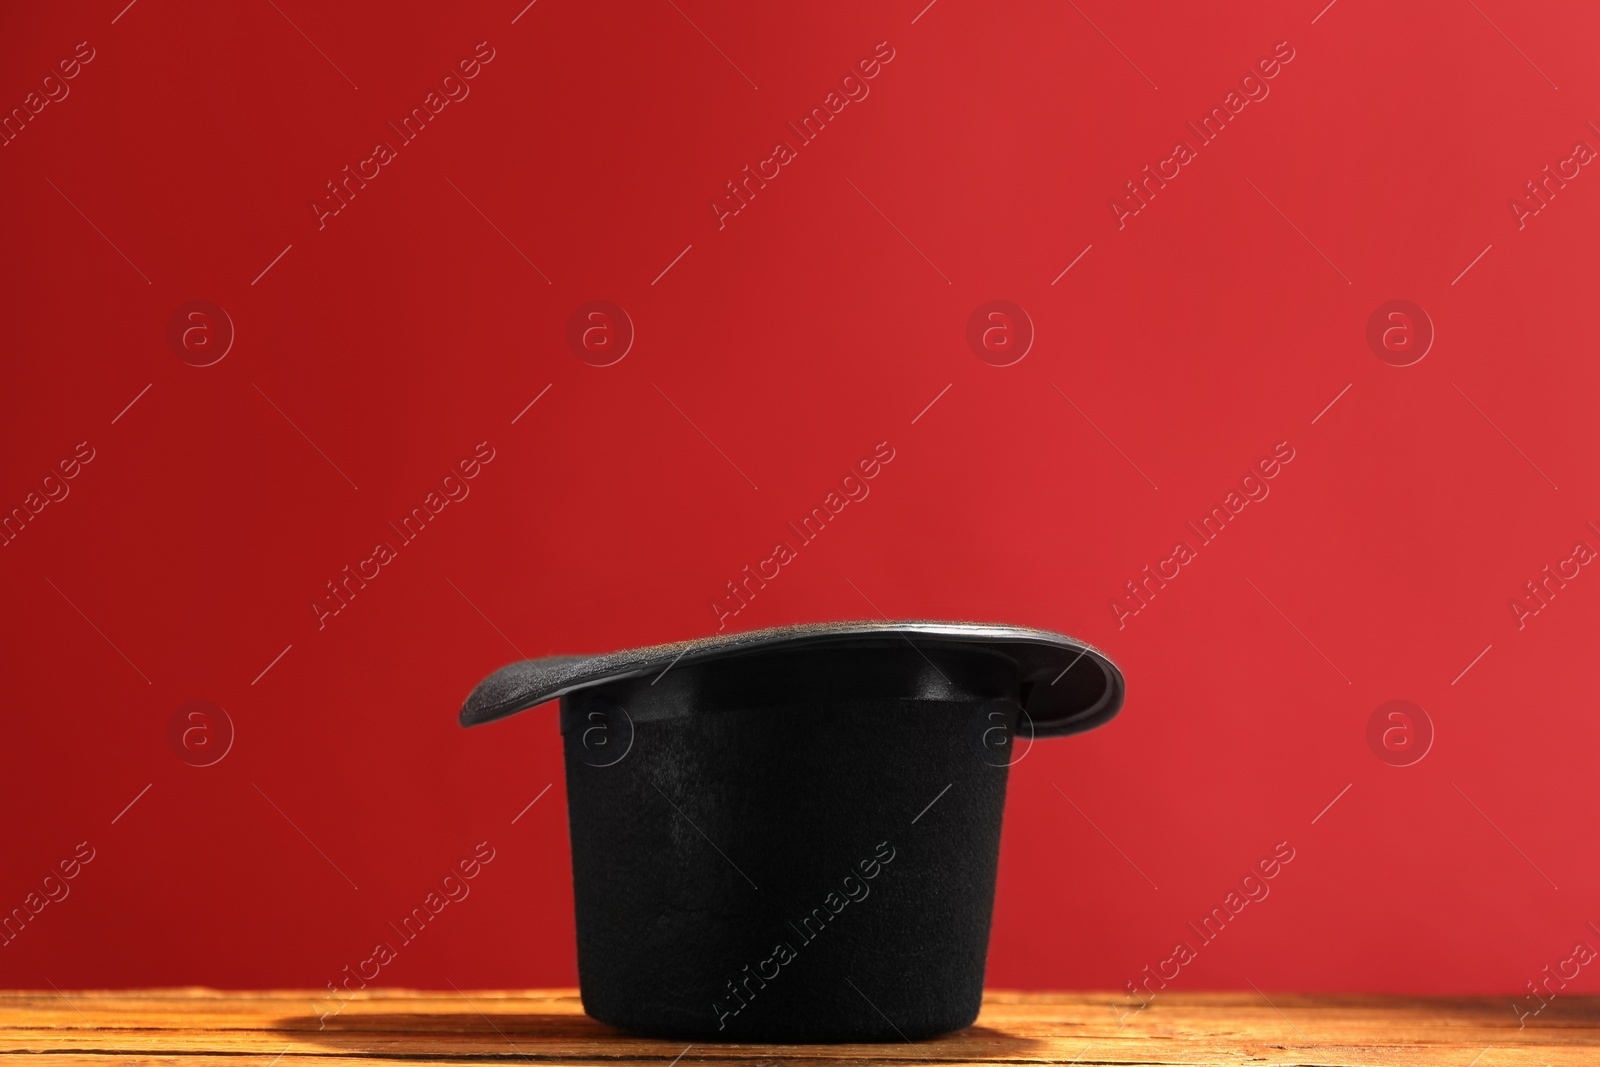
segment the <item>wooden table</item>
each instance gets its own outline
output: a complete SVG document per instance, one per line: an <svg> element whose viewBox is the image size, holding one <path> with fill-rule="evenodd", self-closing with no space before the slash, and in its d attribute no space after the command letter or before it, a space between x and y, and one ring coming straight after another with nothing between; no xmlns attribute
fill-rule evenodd
<svg viewBox="0 0 1600 1067"><path fill-rule="evenodd" d="M871 1063L1050 1064L1450 1065L1457 1067L1600 1064L1600 997L1557 997L1521 1029L1509 998L1409 999L1373 997L1163 993L1145 1011L1120 1019L1128 1002L1117 995L989 993L977 1025L941 1039L913 1044L784 1046L692 1045L627 1036L585 1017L574 991L361 992L319 1030L319 1015L328 1008L315 991L235 992L183 989L133 992L0 992L0 1054L11 1054L10 1067L58 1067L68 1063L115 1067L140 1063L253 1067L458 1061L532 1060L598 1067L711 1067L801 1065L828 1067Z"/></svg>

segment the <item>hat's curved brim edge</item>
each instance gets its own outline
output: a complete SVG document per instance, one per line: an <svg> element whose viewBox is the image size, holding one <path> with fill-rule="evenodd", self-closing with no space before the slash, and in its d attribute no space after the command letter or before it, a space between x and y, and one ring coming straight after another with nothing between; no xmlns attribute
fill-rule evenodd
<svg viewBox="0 0 1600 1067"><path fill-rule="evenodd" d="M996 647L1014 656L1024 668L1024 683L1032 683L1025 707L1036 737L1059 736L1091 730L1115 717L1125 698L1125 682L1119 669L1095 646L1055 632L999 624L925 621L907 622L872 621L802 625L730 634L590 656L559 656L511 663L489 675L470 693L459 714L460 726L469 727L494 721L583 689L653 673L662 674L680 664L699 663L773 649L878 639L913 640L918 637ZM1085 706L1073 706L1071 700L1050 699L1054 684L1085 660L1103 674L1105 683L1097 698Z"/></svg>

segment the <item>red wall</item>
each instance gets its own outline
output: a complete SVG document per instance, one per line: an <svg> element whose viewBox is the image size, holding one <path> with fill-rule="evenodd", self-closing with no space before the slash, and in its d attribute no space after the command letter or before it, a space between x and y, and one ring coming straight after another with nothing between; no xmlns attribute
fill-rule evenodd
<svg viewBox="0 0 1600 1067"><path fill-rule="evenodd" d="M3 907L43 906L0 951L0 984L320 986L360 960L481 841L494 851L470 890L381 972L380 983L527 987L575 981L569 862L554 708L467 733L453 719L464 692L508 659L695 637L716 628L713 599L880 441L896 454L861 500L732 621L737 628L884 615L1009 621L1063 630L1100 644L1127 672L1128 707L1108 729L1036 748L1013 774L989 977L998 986L1119 988L1164 965L1172 990L1239 987L1517 993L1598 933L1592 652L1600 619L1600 484L1592 330L1600 176L1592 176L1599 15L1584 5L1424 2L1402 11L1359 1L1190 5L898 3L777 12L758 4L413 3L340 13L298 0L226 6L118 0L6 13L0 104L41 104L0 151L5 210L3 507L40 507L0 548L0 595L6 604ZM625 308L635 335L622 360L599 368L568 347L568 317L594 299ZM990 299L1024 308L1035 337L1022 360L996 367L968 347L968 318ZM1210 944L1188 929L1276 850L1293 856ZM390 529L474 452L490 455L413 544ZM788 129L874 53L881 61L813 144ZM782 139L795 153L737 214L710 206ZM311 606L382 540L395 554L337 615ZM1368 321L1392 299L1422 308L1435 336L1420 362L1421 320L1369 344ZM412 143L388 127L435 90L454 93ZM337 212L312 207L347 164L371 176ZM1137 612L1112 607L1147 565L1170 576ZM1189 127L1233 92L1237 110L1210 144ZM1240 510L1209 544L1187 524L1230 502ZM224 708L234 739L219 763L220 718L187 720L192 700ZM1168 176L1141 206L1123 187L1147 166ZM170 322L197 299L225 310L233 340L216 317ZM1550 165L1549 199L1511 206ZM1511 606L1551 566L1550 596ZM72 80L42 81L79 50Z"/></svg>

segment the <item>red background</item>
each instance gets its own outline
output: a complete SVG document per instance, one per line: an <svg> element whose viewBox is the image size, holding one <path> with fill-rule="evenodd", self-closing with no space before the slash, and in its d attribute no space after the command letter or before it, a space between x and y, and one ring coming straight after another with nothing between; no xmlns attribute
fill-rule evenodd
<svg viewBox="0 0 1600 1067"><path fill-rule="evenodd" d="M84 39L96 56L0 153L5 210L3 508L15 508L81 440L96 456L0 553L7 711L0 799L7 816L0 907L16 908L82 840L96 857L0 954L5 986L321 986L360 958L482 839L497 851L471 890L382 973L381 985L538 986L576 981L567 836L553 708L469 733L453 717L466 690L508 659L689 638L715 629L709 602L881 440L897 451L870 491L734 620L739 628L877 615L1009 621L1063 630L1100 644L1127 672L1129 703L1108 729L1036 748L1012 773L989 984L1119 989L1157 961L1280 840L1296 858L1171 987L1517 993L1584 939L1600 946L1592 693L1600 581L1583 570L1520 630L1507 602L1600 521L1592 327L1600 180L1585 168L1521 229L1507 202L1595 133L1597 14L1583 5L1470 2L1185 5L904 3L775 9L753 4L406 3L336 11L293 0L225 5L114 2L8 9L0 42L0 104L14 108ZM471 488L321 631L309 604L483 440L496 451ZM1109 603L1281 441L1296 456L1222 535L1121 629ZM1108 202L1284 40L1295 56L1212 144L1120 230ZM310 203L483 40L495 56L424 132L320 230ZM722 230L708 204L884 40L895 59ZM1038 337L1021 362L996 368L967 348L967 317L990 298L1026 308ZM1421 363L1391 367L1367 347L1367 318L1391 298L1421 304L1438 334ZM600 369L568 350L567 317L596 298L624 306L638 334L624 360ZM1437 736L1421 763L1391 767L1367 745L1368 717L1392 698L1424 707ZM175 309L200 298L225 308L237 337L220 363L191 367L166 340ZM224 707L237 736L221 763L188 766L167 742L174 710L195 699Z"/></svg>

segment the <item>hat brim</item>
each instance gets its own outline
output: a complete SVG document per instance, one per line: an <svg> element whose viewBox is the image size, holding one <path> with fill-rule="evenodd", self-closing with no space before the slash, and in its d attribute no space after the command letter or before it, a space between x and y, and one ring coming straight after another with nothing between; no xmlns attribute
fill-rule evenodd
<svg viewBox="0 0 1600 1067"><path fill-rule="evenodd" d="M1064 735L1092 729L1113 718L1122 706L1126 686L1120 670L1102 653L1087 643L1054 632L997 624L930 621L863 621L797 625L711 637L589 656L557 656L514 662L490 674L470 693L458 716L462 727L494 721L576 691L618 680L662 673L682 663L701 663L759 652L845 644L861 646L907 642L916 648L918 640L984 646L1013 657L1020 667L1022 707L1032 721L1034 737Z"/></svg>

